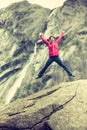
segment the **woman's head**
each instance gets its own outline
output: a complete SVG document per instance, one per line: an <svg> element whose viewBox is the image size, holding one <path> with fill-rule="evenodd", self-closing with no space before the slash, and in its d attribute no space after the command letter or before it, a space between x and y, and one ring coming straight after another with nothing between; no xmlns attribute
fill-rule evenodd
<svg viewBox="0 0 87 130"><path fill-rule="evenodd" d="M50 36L49 39L50 42L53 42L57 39L53 36Z"/></svg>

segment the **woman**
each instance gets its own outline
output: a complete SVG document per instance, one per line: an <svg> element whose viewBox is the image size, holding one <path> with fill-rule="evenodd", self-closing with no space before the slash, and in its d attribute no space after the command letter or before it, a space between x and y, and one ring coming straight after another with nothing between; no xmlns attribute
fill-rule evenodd
<svg viewBox="0 0 87 130"><path fill-rule="evenodd" d="M40 37L44 43L48 46L49 54L49 58L46 63L42 70L41 70L36 78L37 79L42 77L45 71L49 66L51 63L55 61L58 65L59 65L66 71L69 76L75 77L72 73L70 69L66 66L65 66L59 57L59 52L58 45L59 45L61 41L64 36L64 32L62 32L57 40L56 39L54 36L50 36L49 39L50 40L46 40L41 32L39 35Z"/></svg>

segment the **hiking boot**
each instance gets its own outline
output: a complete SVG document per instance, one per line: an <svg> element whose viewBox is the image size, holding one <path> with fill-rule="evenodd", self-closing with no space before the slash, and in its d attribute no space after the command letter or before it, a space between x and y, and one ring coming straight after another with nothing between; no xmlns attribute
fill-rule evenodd
<svg viewBox="0 0 87 130"><path fill-rule="evenodd" d="M71 74L68 75L71 77L75 77L75 75Z"/></svg>
<svg viewBox="0 0 87 130"><path fill-rule="evenodd" d="M35 78L38 79L42 77L42 75L38 76Z"/></svg>
<svg viewBox="0 0 87 130"><path fill-rule="evenodd" d="M72 74L72 77L74 77L76 76Z"/></svg>

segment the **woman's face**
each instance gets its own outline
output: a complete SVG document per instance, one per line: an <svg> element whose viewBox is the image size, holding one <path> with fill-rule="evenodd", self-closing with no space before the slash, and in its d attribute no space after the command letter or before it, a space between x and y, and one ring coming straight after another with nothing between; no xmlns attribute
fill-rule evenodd
<svg viewBox="0 0 87 130"><path fill-rule="evenodd" d="M56 39L52 36L50 39L50 42L54 42L55 40Z"/></svg>

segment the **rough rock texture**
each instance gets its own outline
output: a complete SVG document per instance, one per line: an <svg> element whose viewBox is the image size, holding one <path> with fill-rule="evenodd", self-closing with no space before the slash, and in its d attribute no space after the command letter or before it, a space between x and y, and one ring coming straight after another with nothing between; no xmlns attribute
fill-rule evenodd
<svg viewBox="0 0 87 130"><path fill-rule="evenodd" d="M1 65L0 72L2 72L9 69L9 68L11 69L17 67L18 64L20 67L21 68L28 59L31 54L33 53L34 49L34 42L38 40L38 35L40 31L42 31L44 32L46 25L47 18L49 15L51 10L43 8L37 5L33 5L29 3L26 1L21 1L23 2L16 3L11 5L4 9L1 9L0 12L0 49L0 55L1 53L0 62ZM5 75L4 77L2 79L4 79ZM45 18L44 16L45 14ZM1 75L0 78L1 79Z"/></svg>
<svg viewBox="0 0 87 130"><path fill-rule="evenodd" d="M43 31L46 29L47 21L47 17L49 16L50 12L50 10L39 6L30 4L28 1L21 1L23 2L15 3L13 4L4 9L1 9L0 12L0 97L3 101L3 95L7 98L6 96L9 95L8 92L9 89L14 85L16 81L20 82L15 84L17 88L23 85L21 84L23 83L22 79L25 78L26 71L24 68L24 71L23 68L25 67L26 69L26 64L28 64L28 62L31 62L33 58L32 54L34 53L34 49L35 43L39 38L39 32ZM29 71L28 76L30 72L31 73L32 73L33 65L30 71L29 67L30 69L30 66L29 66L27 71ZM25 83L22 84L26 84L22 86L26 87L28 83L23 82ZM22 74L22 70L23 70L23 72ZM21 76L23 75L24 77ZM31 77L32 79L32 74ZM18 80L16 80L17 78ZM33 62L34 64L34 61ZM29 63L30 64L32 63Z"/></svg>
<svg viewBox="0 0 87 130"><path fill-rule="evenodd" d="M47 89L33 95L24 99L21 99L17 100L14 102L4 106L5 107L0 108L0 130L86 130L87 128L87 99L86 101L87 95L87 80L80 80L78 81L68 82L57 85L52 88Z"/></svg>

